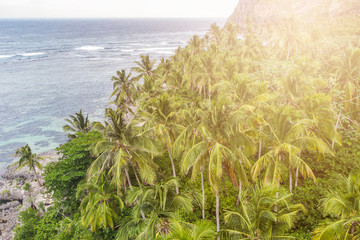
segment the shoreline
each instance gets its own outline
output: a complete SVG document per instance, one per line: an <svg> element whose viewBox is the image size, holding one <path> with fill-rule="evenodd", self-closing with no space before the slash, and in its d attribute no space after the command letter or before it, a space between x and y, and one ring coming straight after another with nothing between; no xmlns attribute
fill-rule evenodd
<svg viewBox="0 0 360 240"><path fill-rule="evenodd" d="M32 207L41 210L42 208L45 210L52 205L52 201L51 194L47 193L45 186L41 186L37 183L35 175L26 167L14 172L16 166L11 167L10 163L1 175L0 182L0 202L3 202L0 205L0 238L3 240L9 240L13 239L14 232L13 231L16 225L19 223L18 218L18 214L22 211L30 207ZM50 150L38 154L45 159L44 160L40 160L43 167L50 163L58 160L61 156L54 150ZM39 179L43 184L43 170L38 170Z"/></svg>

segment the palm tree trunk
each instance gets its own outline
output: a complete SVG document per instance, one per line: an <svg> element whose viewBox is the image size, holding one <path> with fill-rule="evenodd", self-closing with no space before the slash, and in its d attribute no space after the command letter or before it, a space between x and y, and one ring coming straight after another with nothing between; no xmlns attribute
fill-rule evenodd
<svg viewBox="0 0 360 240"><path fill-rule="evenodd" d="M242 186L241 178L239 178L239 191L238 198L236 204L236 206L239 206L241 200Z"/></svg>
<svg viewBox="0 0 360 240"><path fill-rule="evenodd" d="M292 176L292 172L290 166L289 167L289 188L291 193L293 188L292 183L292 179L293 181Z"/></svg>
<svg viewBox="0 0 360 240"><path fill-rule="evenodd" d="M219 233L220 229L220 223L219 208L219 190L216 190L216 219L217 229L217 233ZM220 240L220 238L218 235L217 240Z"/></svg>
<svg viewBox="0 0 360 240"><path fill-rule="evenodd" d="M262 147L261 134L261 126L260 124L259 131L259 148L258 159L260 159L262 151Z"/></svg>
<svg viewBox="0 0 360 240"><path fill-rule="evenodd" d="M136 179L141 190L142 186L141 188L141 183L139 179L135 169L134 166L132 166Z"/></svg>
<svg viewBox="0 0 360 240"><path fill-rule="evenodd" d="M191 70L189 76L190 74L190 89L192 92L193 88L193 83L192 76L192 72Z"/></svg>
<svg viewBox="0 0 360 240"><path fill-rule="evenodd" d="M288 60L290 55L290 45L288 41L287 48L287 55L286 59Z"/></svg>
<svg viewBox="0 0 360 240"><path fill-rule="evenodd" d="M38 183L41 188L42 185L39 178L38 174L36 172L35 167L33 167L33 170Z"/></svg>
<svg viewBox="0 0 360 240"><path fill-rule="evenodd" d="M259 148L258 159L260 159L262 151L261 152L262 144L261 140L259 140Z"/></svg>
<svg viewBox="0 0 360 240"><path fill-rule="evenodd" d="M170 160L171 160L172 169L173 173L173 177L176 178L176 174L175 167L171 152L169 145L167 143L167 148ZM179 194L179 190L177 186L176 187L176 193Z"/></svg>
<svg viewBox="0 0 360 240"><path fill-rule="evenodd" d="M209 77L208 88L208 94L209 104L211 108L211 94L210 83L211 79Z"/></svg>
<svg viewBox="0 0 360 240"><path fill-rule="evenodd" d="M298 185L298 179L299 173L299 169L298 165L296 169L295 184L295 189ZM298 154L299 159L301 155L301 154L301 148Z"/></svg>
<svg viewBox="0 0 360 240"><path fill-rule="evenodd" d="M341 109L338 115L337 121L335 126L335 130L337 130L340 120L341 116ZM334 148L334 138L332 141L332 148Z"/></svg>
<svg viewBox="0 0 360 240"><path fill-rule="evenodd" d="M277 186L276 199L278 199L279 194L280 180L279 178L278 181ZM283 158L281 157L283 156L282 153L280 153L278 159L279 157L279 162L281 162ZM275 213L277 213L278 207L277 209L277 204L275 204L274 209Z"/></svg>
<svg viewBox="0 0 360 240"><path fill-rule="evenodd" d="M202 218L205 219L205 197L204 182L203 170L201 167L201 176L202 192Z"/></svg>
<svg viewBox="0 0 360 240"><path fill-rule="evenodd" d="M277 213L278 207L277 209L277 204L275 204L274 208L274 212ZM275 198L276 197L277 200L279 196L279 191L277 191L276 194ZM277 188L279 188L278 186Z"/></svg>
<svg viewBox="0 0 360 240"><path fill-rule="evenodd" d="M124 168L126 178L128 182L129 187L131 190L132 186L128 172L126 168Z"/></svg>
<svg viewBox="0 0 360 240"><path fill-rule="evenodd" d="M144 219L145 221L146 217L144 213L142 209L140 212L143 219Z"/></svg>

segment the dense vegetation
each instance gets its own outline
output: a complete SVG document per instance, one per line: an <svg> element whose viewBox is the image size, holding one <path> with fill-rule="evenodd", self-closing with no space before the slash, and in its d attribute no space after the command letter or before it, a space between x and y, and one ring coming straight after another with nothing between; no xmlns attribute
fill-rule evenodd
<svg viewBox="0 0 360 240"><path fill-rule="evenodd" d="M193 36L185 48L178 48L170 59L151 60L148 55L142 56L130 74L124 70L118 71L113 78L113 90L104 121L92 123L81 112L71 117L65 130L70 131L69 142L57 149L64 154L62 159L46 168L45 185L55 198L55 205L47 211L30 209L20 214L23 225L16 229L15 239L281 239L294 238L303 239L356 239L360 233L360 161L359 128L360 33L359 29L360 17L342 16L332 21L325 19L309 26L290 19L278 24L251 25L241 28L228 24L221 30L215 23L204 37Z"/></svg>

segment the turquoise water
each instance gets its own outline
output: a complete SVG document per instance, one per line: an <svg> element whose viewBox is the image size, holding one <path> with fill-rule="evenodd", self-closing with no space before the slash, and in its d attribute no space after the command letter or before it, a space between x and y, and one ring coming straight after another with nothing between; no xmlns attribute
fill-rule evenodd
<svg viewBox="0 0 360 240"><path fill-rule="evenodd" d="M0 173L14 159L10 156L19 148L27 143L38 153L52 149L67 140L66 134L61 131L65 118L81 109L89 114L90 120L101 120L104 114L103 110L107 105L112 86L110 79L115 72L123 68L130 69L141 54L149 54L151 58L170 57L177 47L185 46L189 38L195 34L204 35L214 21L222 26L226 19L130 19L110 20L0 20Z"/></svg>

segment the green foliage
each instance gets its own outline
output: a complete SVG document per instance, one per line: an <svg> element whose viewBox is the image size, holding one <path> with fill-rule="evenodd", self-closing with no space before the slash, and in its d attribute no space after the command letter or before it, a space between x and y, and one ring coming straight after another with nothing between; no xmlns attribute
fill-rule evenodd
<svg viewBox="0 0 360 240"><path fill-rule="evenodd" d="M334 217L334 219L323 222L318 228L314 230L314 240L319 240L332 238L333 239L356 239L359 234L360 204L360 178L349 174L349 178L342 177L340 180L342 186L341 191L335 191L329 190L326 195L326 197L322 199L322 206L324 213Z"/></svg>
<svg viewBox="0 0 360 240"><path fill-rule="evenodd" d="M58 240L68 240L89 239L94 239L94 238L90 231L83 227L82 227L80 219L80 214L76 213L71 216L71 218L63 218L61 222L59 222L59 225L58 232L55 239Z"/></svg>
<svg viewBox="0 0 360 240"><path fill-rule="evenodd" d="M25 190L29 191L30 189L30 184L29 183L25 183L24 187L22 188Z"/></svg>
<svg viewBox="0 0 360 240"><path fill-rule="evenodd" d="M42 216L39 211L29 208L24 211L20 212L19 217L21 224L15 227L14 234L15 232L14 240L47 240L51 239L58 240L97 239L103 239L101 235L97 236L93 236L91 232L81 226L80 221L79 214L74 214L70 217L64 217L59 213L59 209L54 208L50 209Z"/></svg>
<svg viewBox="0 0 360 240"><path fill-rule="evenodd" d="M57 234L59 225L59 221L63 218L62 217L56 209L52 209L48 211L40 218L40 219L38 223L37 223L35 227L36 231L36 235L35 235L34 239L39 240L46 240L51 239Z"/></svg>
<svg viewBox="0 0 360 240"><path fill-rule="evenodd" d="M228 228L224 230L223 235L228 238L237 237L255 239L269 239L281 237L285 231L293 226L296 215L300 212L305 212L305 207L301 204L291 204L291 194L289 194L275 186L263 187L259 184L257 184L249 192L244 194L240 202L239 209L238 211L226 211L224 218Z"/></svg>
<svg viewBox="0 0 360 240"><path fill-rule="evenodd" d="M297 187L292 198L292 201L302 203L306 208L307 212L300 212L296 217L296 224L290 229L291 235L302 236L307 236L299 239L310 239L311 233L320 222L324 220L324 217L320 208L319 207L321 198L325 196L325 189L327 188L330 181L326 181L322 179L318 179L318 184L314 185L311 181L307 180L302 186Z"/></svg>
<svg viewBox="0 0 360 240"><path fill-rule="evenodd" d="M57 149L62 155L62 157L59 161L51 163L45 167L45 183L47 190L53 193L53 197L68 211L75 210L78 206L78 202L75 197L78 183L85 178L87 170L94 159L90 154L89 147L94 143L101 139L101 135L97 131L92 131L87 133L80 133L78 137L64 144Z"/></svg>
<svg viewBox="0 0 360 240"><path fill-rule="evenodd" d="M90 182L84 183L79 186L77 195L78 197L83 196L80 207L81 212L82 216L81 222L84 227L90 226L92 232L98 232L100 228L107 229L107 227L114 229L117 219L117 207L122 209L124 205L122 199L117 195L115 187L101 176L98 183L94 177Z"/></svg>
<svg viewBox="0 0 360 240"><path fill-rule="evenodd" d="M14 232L14 240L31 240L35 238L37 231L35 227L38 226L41 217L39 212L31 208L28 208L28 209L19 213L19 218L22 224L23 225L17 226L15 227Z"/></svg>

